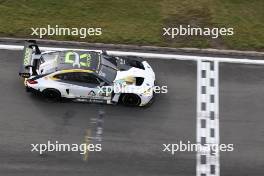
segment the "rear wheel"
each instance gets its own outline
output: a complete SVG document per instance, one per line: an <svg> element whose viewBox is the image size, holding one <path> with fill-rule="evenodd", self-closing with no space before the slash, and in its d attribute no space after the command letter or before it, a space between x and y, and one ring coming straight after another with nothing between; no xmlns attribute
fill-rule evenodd
<svg viewBox="0 0 264 176"><path fill-rule="evenodd" d="M43 95L46 99L47 100L52 102L56 102L60 100L61 99L61 95L59 91L55 89L46 89L42 92Z"/></svg>
<svg viewBox="0 0 264 176"><path fill-rule="evenodd" d="M139 106L141 102L141 100L139 96L135 94L124 94L121 96L121 100L124 105L129 106Z"/></svg>

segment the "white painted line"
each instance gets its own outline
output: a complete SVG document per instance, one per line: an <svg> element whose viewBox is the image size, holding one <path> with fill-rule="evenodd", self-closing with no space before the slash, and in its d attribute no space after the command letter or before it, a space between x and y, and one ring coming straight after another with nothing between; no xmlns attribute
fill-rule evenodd
<svg viewBox="0 0 264 176"><path fill-rule="evenodd" d="M213 57L199 56L185 55L165 54L152 53L134 52L114 51L109 50L106 52L110 55L121 56L128 56L126 55L135 56L148 58L163 59L167 59L182 60L199 61L204 60L211 61L224 62L231 63L250 64L255 64L264 65L264 60L260 60L242 59L227 58ZM64 48L46 47L40 47L41 50L46 51L54 51L58 50L60 51L65 50L84 51L102 51L100 50L90 50L84 49L68 48ZM24 46L18 45L0 45L0 49L13 50L22 50Z"/></svg>
<svg viewBox="0 0 264 176"><path fill-rule="evenodd" d="M40 50L43 51L61 51L66 50L81 51L95 51L99 52L103 50L89 50L85 49L69 48L64 48L48 47L40 47ZM23 50L24 46L20 45L0 45L0 49L9 50Z"/></svg>
<svg viewBox="0 0 264 176"><path fill-rule="evenodd" d="M22 50L23 48L23 46L17 45L0 45L0 49L11 50Z"/></svg>

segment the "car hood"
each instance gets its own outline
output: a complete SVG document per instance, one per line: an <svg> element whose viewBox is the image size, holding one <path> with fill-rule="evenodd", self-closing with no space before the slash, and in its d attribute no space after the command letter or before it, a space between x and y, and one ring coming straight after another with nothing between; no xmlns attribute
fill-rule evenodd
<svg viewBox="0 0 264 176"><path fill-rule="evenodd" d="M142 62L145 68L146 69L140 69L135 67L131 67L130 69L123 71L117 71L117 74L114 82L121 81L119 80L128 81L126 80L131 81L131 79L139 77L140 78L144 78L144 84L153 85L154 85L155 77L155 75L152 69L146 61L145 61L143 62Z"/></svg>

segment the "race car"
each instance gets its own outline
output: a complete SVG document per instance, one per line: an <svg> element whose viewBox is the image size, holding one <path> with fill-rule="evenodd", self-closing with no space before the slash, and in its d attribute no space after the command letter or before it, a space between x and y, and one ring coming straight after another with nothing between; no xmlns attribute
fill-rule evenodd
<svg viewBox="0 0 264 176"><path fill-rule="evenodd" d="M108 55L106 51L102 51L98 52L86 50L72 50L48 51L42 52L35 41L26 41L25 43L22 64L19 74L21 77L25 78L24 84L28 92L38 92L47 99L54 101L58 101L62 99L70 99L74 101L85 102L93 102L111 104L123 103L124 105L133 106L144 106L151 103L154 95L153 89L155 85L155 74L148 62L144 61L140 61L141 58L130 56L123 56L121 57Z"/></svg>

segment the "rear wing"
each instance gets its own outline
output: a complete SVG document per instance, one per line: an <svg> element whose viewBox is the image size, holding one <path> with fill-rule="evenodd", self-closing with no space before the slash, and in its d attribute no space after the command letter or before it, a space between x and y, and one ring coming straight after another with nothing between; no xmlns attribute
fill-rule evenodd
<svg viewBox="0 0 264 176"><path fill-rule="evenodd" d="M32 61L33 60L32 56L33 54L37 55L41 54L40 50L38 46L34 40L28 40L30 41L26 41L24 46L23 55L22 64L19 72L19 76L26 78L29 78L32 74L32 69L34 69L34 65Z"/></svg>

